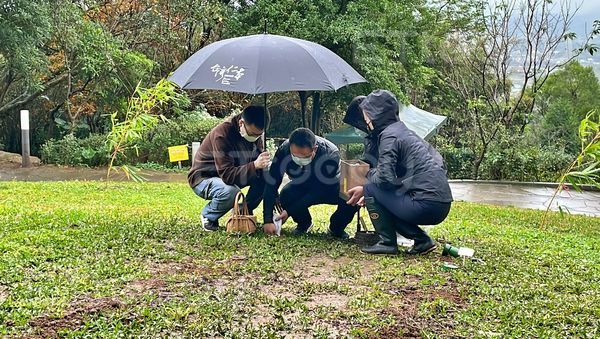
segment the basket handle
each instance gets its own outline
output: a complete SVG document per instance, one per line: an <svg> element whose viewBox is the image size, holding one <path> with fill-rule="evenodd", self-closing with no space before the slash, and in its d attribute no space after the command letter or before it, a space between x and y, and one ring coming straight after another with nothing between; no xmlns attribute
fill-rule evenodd
<svg viewBox="0 0 600 339"><path fill-rule="evenodd" d="M239 204L238 202L240 198L240 194L242 198L242 201L246 201L245 200L243 193L241 191L237 193L234 202L233 211L233 215L238 216L236 215L240 215Z"/></svg>
<svg viewBox="0 0 600 339"><path fill-rule="evenodd" d="M241 191L236 194L235 202L234 203L233 214L236 215L249 215L249 211L248 206L246 202L245 195ZM240 202L240 196L241 198L242 208L241 212L239 206Z"/></svg>

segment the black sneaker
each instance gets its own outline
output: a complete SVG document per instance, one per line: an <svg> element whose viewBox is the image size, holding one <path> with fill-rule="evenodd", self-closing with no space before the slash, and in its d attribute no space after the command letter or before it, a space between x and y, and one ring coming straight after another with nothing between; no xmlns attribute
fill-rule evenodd
<svg viewBox="0 0 600 339"><path fill-rule="evenodd" d="M343 230L332 230L332 227L330 226L328 231L328 235L338 240L347 240L349 239L349 235Z"/></svg>
<svg viewBox="0 0 600 339"><path fill-rule="evenodd" d="M299 224L293 232L293 235L297 236L305 234L313 227L313 225L312 223L307 226L301 226Z"/></svg>
<svg viewBox="0 0 600 339"><path fill-rule="evenodd" d="M205 231L217 231L219 228L218 220L216 221L211 221L203 217L202 218L202 226Z"/></svg>
<svg viewBox="0 0 600 339"><path fill-rule="evenodd" d="M437 248L437 245L433 239L429 238L428 240L414 244L412 248L406 251L406 254L413 255L424 255L429 253L433 251Z"/></svg>

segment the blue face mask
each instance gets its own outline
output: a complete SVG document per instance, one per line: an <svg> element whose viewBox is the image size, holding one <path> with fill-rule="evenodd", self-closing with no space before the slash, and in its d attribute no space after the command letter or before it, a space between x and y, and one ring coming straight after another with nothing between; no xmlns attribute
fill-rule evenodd
<svg viewBox="0 0 600 339"><path fill-rule="evenodd" d="M293 161L298 165L301 166L305 166L309 165L312 161L312 155L311 157L303 158L298 157L292 154L291 156Z"/></svg>

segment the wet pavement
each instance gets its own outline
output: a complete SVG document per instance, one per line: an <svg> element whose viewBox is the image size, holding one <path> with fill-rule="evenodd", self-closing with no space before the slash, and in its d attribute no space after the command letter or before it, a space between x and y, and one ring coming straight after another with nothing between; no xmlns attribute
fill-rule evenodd
<svg viewBox="0 0 600 339"><path fill-rule="evenodd" d="M38 166L40 167L22 168L18 166L6 166L0 167L0 181L70 181L74 180L87 181L105 181L107 174L107 168L66 167L50 165ZM185 173L168 173L156 171L142 170L140 174L149 181L156 182L186 182L187 178ZM109 180L120 181L124 181L128 180L121 170L117 172L113 171Z"/></svg>
<svg viewBox="0 0 600 339"><path fill-rule="evenodd" d="M452 181L450 183L455 200L505 206L512 206L520 208L546 209L555 190L555 186L540 184L507 183L495 182ZM45 165L43 166L24 169L17 166L0 166L0 181L61 181L74 180L89 181L106 180L106 169L94 169L79 167L65 167ZM583 214L600 217L600 191L590 191L578 192L571 190L562 192L552 204L552 210L559 210L558 206L573 214ZM186 173L168 173L153 171L142 171L142 175L151 182L186 182ZM124 174L120 173L111 175L111 179L116 181L127 180Z"/></svg>
<svg viewBox="0 0 600 339"><path fill-rule="evenodd" d="M512 206L520 208L541 209L546 209L554 194L556 186L544 184L530 183L531 184L517 183L482 182L464 181L452 181L450 183L455 200L505 206ZM578 192L571 190L563 190L555 199L552 203L551 209L557 211L560 205L564 212L568 212L572 214L582 214L600 217L600 191L588 191Z"/></svg>

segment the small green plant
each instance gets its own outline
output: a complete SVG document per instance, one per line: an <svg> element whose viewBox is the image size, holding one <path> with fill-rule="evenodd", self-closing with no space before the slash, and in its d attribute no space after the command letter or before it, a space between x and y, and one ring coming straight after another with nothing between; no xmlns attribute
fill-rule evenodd
<svg viewBox="0 0 600 339"><path fill-rule="evenodd" d="M581 185L589 185L600 189L600 113L596 111L592 111L587 114L586 118L581 121L579 129L579 134L581 149L579 154L562 176L546 211L548 212L557 195L566 187L566 183L570 183L575 190L581 191ZM545 223L547 212L542 220L542 227ZM562 212L562 206L558 208Z"/></svg>
<svg viewBox="0 0 600 339"><path fill-rule="evenodd" d="M187 101L185 94L178 92L175 84L165 79L161 79L154 87L148 88L141 88L139 82L132 97L129 101L125 115L123 120L119 120L117 111L111 115L112 128L107 137L107 141L110 152L110 160L107 172L107 182L112 171L118 171L118 168L114 167L115 161L120 157L126 157L127 152L133 150L137 155L139 151L138 143L148 131L163 121L167 120L160 110L169 104L180 105ZM138 169L130 165L124 164L119 167L129 179L139 182L145 179L138 174Z"/></svg>
<svg viewBox="0 0 600 339"><path fill-rule="evenodd" d="M265 151L269 152L271 156L275 156L274 155L277 150L277 147L274 139L273 138L269 138L266 140L266 144Z"/></svg>
<svg viewBox="0 0 600 339"><path fill-rule="evenodd" d="M579 186L583 184L591 185L600 188L600 112L592 111L582 121L579 128L579 133L581 145L581 150L579 155L563 178L572 185L575 189L580 190Z"/></svg>

